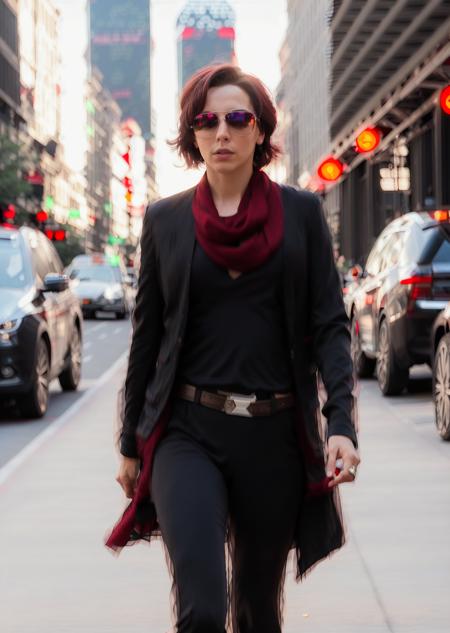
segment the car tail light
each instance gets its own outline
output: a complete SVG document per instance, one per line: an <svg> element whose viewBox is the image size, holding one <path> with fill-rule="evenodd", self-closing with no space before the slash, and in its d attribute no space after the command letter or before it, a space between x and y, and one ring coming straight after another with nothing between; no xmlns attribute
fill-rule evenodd
<svg viewBox="0 0 450 633"><path fill-rule="evenodd" d="M413 275L400 280L400 284L403 285L410 286L408 306L407 311L410 312L414 306L414 300L420 299L431 298L432 294L432 287L433 277L430 275Z"/></svg>
<svg viewBox="0 0 450 633"><path fill-rule="evenodd" d="M409 295L410 299L428 298L431 297L432 291L432 283L433 279L431 275L413 275L403 279L400 282L401 285L406 285L411 286Z"/></svg>
<svg viewBox="0 0 450 633"><path fill-rule="evenodd" d="M429 216L430 214L431 218L438 222L449 222L450 220L450 211L448 210L436 210L432 211L429 211Z"/></svg>

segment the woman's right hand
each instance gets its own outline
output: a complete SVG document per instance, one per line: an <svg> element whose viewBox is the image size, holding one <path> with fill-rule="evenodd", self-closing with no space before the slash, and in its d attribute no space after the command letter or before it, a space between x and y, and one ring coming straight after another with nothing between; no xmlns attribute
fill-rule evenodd
<svg viewBox="0 0 450 633"><path fill-rule="evenodd" d="M118 482L124 491L127 498L133 498L135 490L140 467L140 460L137 458L133 458L122 456L116 481Z"/></svg>

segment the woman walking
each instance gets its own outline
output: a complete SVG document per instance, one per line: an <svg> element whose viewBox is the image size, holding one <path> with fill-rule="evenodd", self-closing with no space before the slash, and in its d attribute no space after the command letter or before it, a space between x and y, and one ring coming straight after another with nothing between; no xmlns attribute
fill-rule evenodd
<svg viewBox="0 0 450 633"><path fill-rule="evenodd" d="M115 550L138 539L161 535L168 553L174 582L178 633L224 633L227 619L234 633L281 633L284 574L289 551L296 552L297 579L344 542L337 485L354 480L359 459L353 418L354 404L348 327L329 232L318 199L312 194L277 185L261 170L278 152L271 142L277 116L268 92L259 80L228 64L203 68L188 82L182 95L178 137L174 143L190 168L205 163L206 173L195 188L157 202L146 211L141 242L141 265L125 391L120 466L117 480L132 501L106 543ZM328 394L323 412L328 427L323 438L317 395L317 370ZM228 544L232 570L227 570L224 543ZM336 469L336 459L342 460L342 470Z"/></svg>

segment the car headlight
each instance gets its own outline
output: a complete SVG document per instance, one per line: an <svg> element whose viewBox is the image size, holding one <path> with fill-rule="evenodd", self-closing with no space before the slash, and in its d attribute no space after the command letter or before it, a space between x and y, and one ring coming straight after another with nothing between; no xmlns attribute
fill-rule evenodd
<svg viewBox="0 0 450 633"><path fill-rule="evenodd" d="M114 300L121 299L123 296L123 292L121 288L119 287L109 287L107 288L106 288L103 294L104 298L108 300Z"/></svg>
<svg viewBox="0 0 450 633"><path fill-rule="evenodd" d="M1 334L6 333L12 333L18 329L20 325L21 321L21 319L11 319L13 320L9 320L2 322L4 323L0 323L0 332Z"/></svg>
<svg viewBox="0 0 450 633"><path fill-rule="evenodd" d="M12 345L11 337L18 329L21 323L21 319L12 319L0 323L0 344L7 345Z"/></svg>

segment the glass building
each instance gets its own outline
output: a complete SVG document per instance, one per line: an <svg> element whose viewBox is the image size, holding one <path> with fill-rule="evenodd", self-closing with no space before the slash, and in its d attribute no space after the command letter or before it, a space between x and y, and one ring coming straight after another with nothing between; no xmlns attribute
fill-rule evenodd
<svg viewBox="0 0 450 633"><path fill-rule="evenodd" d="M215 62L233 62L235 58L234 46L235 40L235 13L228 1L218 0L209 1L205 0L189 0L179 16L177 22L178 72L178 82L180 91L191 76L202 67Z"/></svg>
<svg viewBox="0 0 450 633"><path fill-rule="evenodd" d="M90 34L90 49L91 63L101 71L104 84L121 108L124 118L134 118L138 123L147 142L152 140L151 116L150 66L151 62L150 7L150 0L91 0L89 4Z"/></svg>

